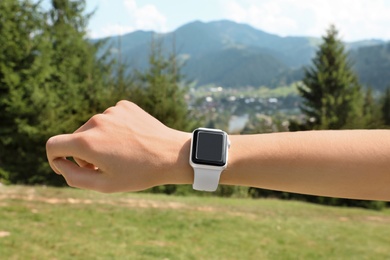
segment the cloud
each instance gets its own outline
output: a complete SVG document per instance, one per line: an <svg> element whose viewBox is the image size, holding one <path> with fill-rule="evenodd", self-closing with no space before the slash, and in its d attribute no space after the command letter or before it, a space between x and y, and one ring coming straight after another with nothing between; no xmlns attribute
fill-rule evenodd
<svg viewBox="0 0 390 260"><path fill-rule="evenodd" d="M388 29L390 22L390 2L383 0L359 0L361 1L347 0L330 1L324 0L265 0L261 1L249 0L231 1L221 3L225 17L238 22L251 24L253 26L266 31L283 35L302 35L319 36L324 34L326 29L332 22L340 31L340 35L346 40L356 40L366 38L379 38L390 39L390 30Z"/></svg>
<svg viewBox="0 0 390 260"><path fill-rule="evenodd" d="M253 2L249 3L245 6L234 1L229 1L225 6L227 18L239 22L248 23L256 27L276 32L289 30L297 28L296 22L291 18L287 16L283 15L283 11L281 7L278 3L273 1L263 2Z"/></svg>
<svg viewBox="0 0 390 260"><path fill-rule="evenodd" d="M122 35L128 32L134 31L134 27L133 26L129 26L117 24L109 24L101 27L98 33L96 33L90 32L88 36L93 39L107 37L107 36Z"/></svg>
<svg viewBox="0 0 390 260"><path fill-rule="evenodd" d="M167 32L167 18L158 10L156 6L152 4L147 4L140 7L135 0L122 0L122 2L116 2L114 8L107 11L109 19L113 21L115 16L115 12L112 18L113 10L117 12L117 19L121 22L113 23L104 23L99 25L99 29L89 33L89 38L101 38L116 35L121 35L138 30L151 30L159 32ZM109 2L106 0L100 0L99 2L102 8L110 9L105 5L107 4L113 5L113 1Z"/></svg>
<svg viewBox="0 0 390 260"><path fill-rule="evenodd" d="M133 25L135 30L152 30L160 32L167 32L167 18L157 9L155 5L149 4L142 6L138 6L135 0L124 0L123 3L129 14L129 18Z"/></svg>

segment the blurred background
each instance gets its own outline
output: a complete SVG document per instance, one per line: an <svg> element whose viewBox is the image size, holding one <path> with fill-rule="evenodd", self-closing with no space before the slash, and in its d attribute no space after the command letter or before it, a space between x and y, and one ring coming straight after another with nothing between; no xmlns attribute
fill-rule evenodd
<svg viewBox="0 0 390 260"><path fill-rule="evenodd" d="M43 188L47 186L61 187L66 186L62 177L53 173L46 160L45 147L46 140L53 135L72 132L94 115L124 99L133 101L168 126L186 131L202 126L222 129L232 134L246 134L329 129L387 129L390 125L390 2L378 0L356 2L349 0L330 1L287 0L267 1L241 0L217 1L98 0L94 1L58 0L0 0L0 186L0 207L9 207L2 219L12 218L12 208L31 213L34 220L39 210L27 203L29 197L42 203L42 211L51 210L44 198L47 192L66 207L100 203L89 193L74 193L73 189ZM213 197L245 198L247 204L260 202L249 198L267 198L310 202L331 206L358 207L382 211L370 219L371 213L358 212L370 226L361 240L355 240L356 244L364 244L375 228L388 235L388 230L378 225L390 222L387 202L352 200L311 196L246 187L221 186L216 193L206 195L192 190L191 186L166 185L154 188L135 196L136 200L145 199L149 211L153 200L163 203L167 197L141 197L151 193L192 197L195 202L211 200L210 211L216 213ZM307 257L321 251L325 257L332 252L339 257L336 243L324 248L318 245L313 250L297 256ZM0 219L0 246L2 237L11 237L14 232L18 233L18 221L12 232L5 230L6 223ZM388 253L380 244L390 242L370 237L378 247L376 260ZM19 259L12 249L17 240L6 242L9 250L4 252L12 259ZM171 246L177 242L164 242L146 243L153 248ZM250 204L248 216L260 214ZM116 206L133 198L117 198ZM335 220L345 222L355 218L342 216ZM298 220L309 216L298 215L293 225L302 225ZM342 252L361 254L352 247ZM205 230L216 223L205 221ZM182 258L197 258L195 252ZM359 227L351 225L349 235ZM189 201L180 201L180 205L191 205ZM101 198L103 207L107 207L105 199ZM308 243L320 235L315 233ZM245 256L252 259L258 253ZM310 213L315 215L323 209Z"/></svg>

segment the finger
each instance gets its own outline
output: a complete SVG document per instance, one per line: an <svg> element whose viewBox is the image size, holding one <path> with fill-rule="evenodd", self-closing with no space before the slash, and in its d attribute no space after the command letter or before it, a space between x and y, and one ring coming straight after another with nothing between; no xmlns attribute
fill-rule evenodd
<svg viewBox="0 0 390 260"><path fill-rule="evenodd" d="M82 159L78 158L73 158L80 167L86 168L94 170L98 170L98 167L93 164L86 161Z"/></svg>
<svg viewBox="0 0 390 260"><path fill-rule="evenodd" d="M47 141L46 146L47 157L50 165L54 171L58 174L60 174L58 169L57 169L53 163L53 160L57 158L74 157L79 157L80 153L82 152L79 144L77 144L76 137L74 134L63 134L65 135L60 135L52 137Z"/></svg>
<svg viewBox="0 0 390 260"><path fill-rule="evenodd" d="M53 161L54 165L64 177L69 186L78 188L94 190L101 191L99 183L102 183L102 173L98 171L90 169L77 166L76 164L68 160L62 158L58 158Z"/></svg>
<svg viewBox="0 0 390 260"><path fill-rule="evenodd" d="M73 134L62 134L64 135L59 135L52 137L47 141L46 145L46 149L48 154L51 158L60 157L64 157L74 155L74 154L77 150L76 145L75 135Z"/></svg>

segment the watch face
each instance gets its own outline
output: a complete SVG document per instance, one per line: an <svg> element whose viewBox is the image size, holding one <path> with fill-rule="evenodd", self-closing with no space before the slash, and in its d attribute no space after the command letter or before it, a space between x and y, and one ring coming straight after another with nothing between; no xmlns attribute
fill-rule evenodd
<svg viewBox="0 0 390 260"><path fill-rule="evenodd" d="M207 165L222 166L226 164L226 149L227 135L223 132L211 131L199 129L194 131L193 137L192 158L191 158L194 163Z"/></svg>

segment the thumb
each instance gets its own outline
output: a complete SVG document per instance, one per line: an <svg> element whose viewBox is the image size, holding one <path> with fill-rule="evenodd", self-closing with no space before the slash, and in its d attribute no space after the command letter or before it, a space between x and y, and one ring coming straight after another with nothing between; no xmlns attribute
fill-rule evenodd
<svg viewBox="0 0 390 260"><path fill-rule="evenodd" d="M65 179L68 185L72 187L87 189L98 190L100 186L99 183L102 183L102 173L98 170L87 168L80 167L76 164L64 158L58 158L53 160L53 164L60 173Z"/></svg>

